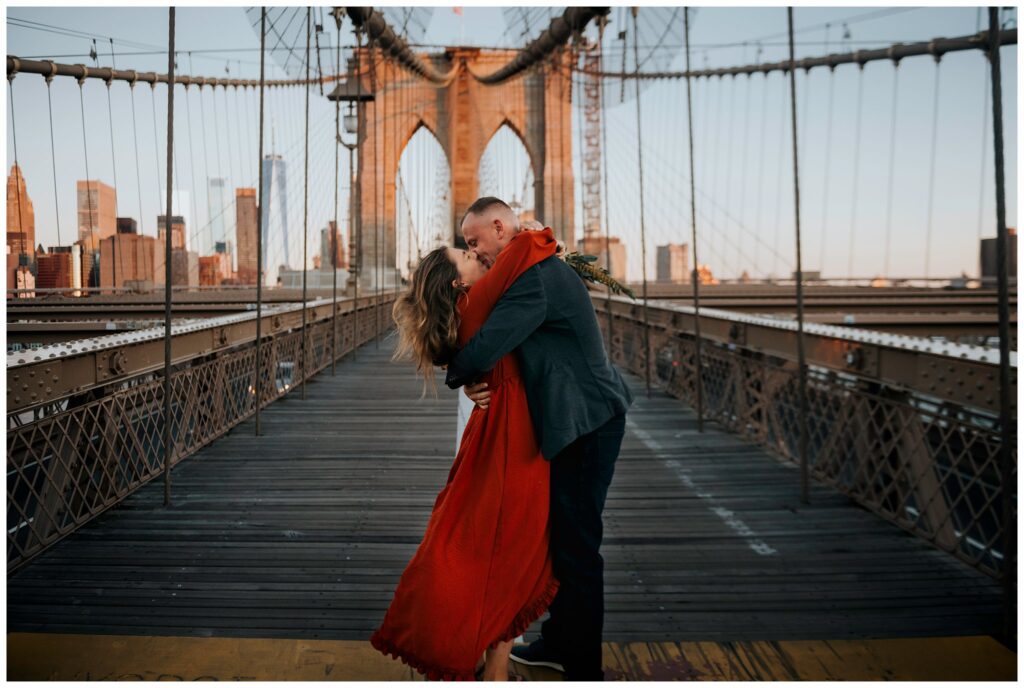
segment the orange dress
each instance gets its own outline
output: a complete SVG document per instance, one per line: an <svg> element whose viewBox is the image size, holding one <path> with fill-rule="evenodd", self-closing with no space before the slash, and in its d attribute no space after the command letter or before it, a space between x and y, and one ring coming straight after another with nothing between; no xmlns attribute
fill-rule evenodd
<svg viewBox="0 0 1024 688"><path fill-rule="evenodd" d="M492 394L489 409L474 408L446 484L437 498L421 544L402 575L382 623L371 637L371 645L383 653L400 659L432 680L473 680L475 666L485 650L499 642L514 639L546 611L558 590L549 552L549 495L550 465L543 457L534 434L523 384L514 352L502 358L484 378ZM500 254L489 272L460 300L459 344L463 347L482 325L505 290L528 268L555 253L556 243L551 230L520 232Z"/></svg>

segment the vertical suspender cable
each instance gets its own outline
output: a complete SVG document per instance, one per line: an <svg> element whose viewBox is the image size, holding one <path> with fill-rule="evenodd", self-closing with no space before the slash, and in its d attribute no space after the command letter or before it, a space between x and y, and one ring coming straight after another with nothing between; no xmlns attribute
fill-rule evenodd
<svg viewBox="0 0 1024 688"><path fill-rule="evenodd" d="M1001 437L999 457L1003 531L1003 568L1001 574L1003 589L1004 619L1003 636L1008 639L1016 635L1016 520L1013 513L1016 495L1014 478L1015 458L1012 453L1015 446L1013 430L1015 426L1011 413L1012 390L1010 363L1010 340L1008 278L1008 237L1006 218L1002 108L999 8L989 7L989 56L991 67L997 233L996 241L998 293L1000 371L1000 431Z"/></svg>
<svg viewBox="0 0 1024 688"><path fill-rule="evenodd" d="M267 200L263 198L264 186L264 167L262 163L264 152L264 119L265 77L266 7L261 9L261 43L260 66L259 106L258 157L258 198L256 242L257 254L256 317L255 366L255 435L260 436L260 409L262 397L261 338L263 269L262 222L264 204Z"/></svg>
<svg viewBox="0 0 1024 688"><path fill-rule="evenodd" d="M786 102L784 84L780 100L782 107L779 124L777 173L775 221L773 240L773 264L772 274L775 278L778 272L779 246L779 232L781 224L782 175L783 169L783 143L785 127ZM785 72L783 72L781 79L785 79Z"/></svg>
<svg viewBox="0 0 1024 688"><path fill-rule="evenodd" d="M796 250L796 287L798 336L797 340L799 373L799 453L801 473L801 499L804 504L809 504L809 491L808 478L809 471L807 450L808 438L807 416L808 412L807 385L807 373L804 340L804 316L802 259L800 217L800 192L799 183L796 96L795 61L793 31L793 11L791 7L787 9L790 61L790 82L792 122L793 176L795 203L794 207Z"/></svg>
<svg viewBox="0 0 1024 688"><path fill-rule="evenodd" d="M759 233L764 230L765 224L762 220L763 183L764 175L764 156L766 136L768 97L768 75L764 73L762 84L762 101L760 115L761 124L759 140L759 150L757 168L757 198L754 215L756 224L756 231ZM759 44L757 56L758 65L760 64L762 49ZM761 277L766 276L762 272Z"/></svg>
<svg viewBox="0 0 1024 688"><path fill-rule="evenodd" d="M15 165L18 171L16 183L16 203L18 216L19 232L24 238L26 235L22 211L21 196L21 188L24 178L19 162L17 152L14 102L13 93L13 80L16 74L12 72L8 75L9 96L11 107L11 118ZM32 251L34 255L34 246Z"/></svg>
<svg viewBox="0 0 1024 688"><path fill-rule="evenodd" d="M337 336L337 273L340 266L337 263L338 248L337 243L337 237L339 229L338 220L339 194L339 154L340 132L340 100L335 100L335 134L334 138L335 156L334 168L335 172L334 189L334 225L331 238L331 252L330 263L332 270L331 364L332 368L332 376L336 375L336 361L338 357ZM336 48L336 67L335 74L340 76L340 40L341 14L335 14L336 27L338 32Z"/></svg>
<svg viewBox="0 0 1024 688"><path fill-rule="evenodd" d="M51 61L51 73L45 77L47 87L48 105L49 120L51 147L51 157L53 178L55 194L54 194L56 217L56 222L58 245L63 245L60 238L60 218L57 188L57 183L55 157L55 149L53 131L52 109L51 86L52 81L56 68ZM13 117L12 119L12 130L13 128ZM141 192L140 194L140 204L141 202ZM32 250L35 251L35 246Z"/></svg>
<svg viewBox="0 0 1024 688"><path fill-rule="evenodd" d="M600 127L602 139L601 152L601 171L603 190L603 218L605 231L606 251L605 264L610 275L614 277L610 246L610 225L608 175L607 112L605 86L605 76L599 76L600 117ZM610 288L607 292L606 303L608 326L608 356L613 359L613 318L611 298L612 294ZM602 70L605 64L604 47L604 32L607 22L607 16L602 16L599 20L599 36Z"/></svg>
<svg viewBox="0 0 1024 688"><path fill-rule="evenodd" d="M819 273L819 278L825 276L824 264L826 249L827 234L826 229L828 217L831 211L828 205L832 135L835 74L835 66L830 64L827 114L826 121L826 139L822 198L822 215L818 265Z"/></svg>
<svg viewBox="0 0 1024 688"><path fill-rule="evenodd" d="M307 7L307 40L305 61L306 65L304 138L304 186L303 245L302 316L300 367L301 398L306 399L307 355L308 338L307 327L307 298L308 236L308 204L309 190L308 186L309 166L309 132L310 58L311 26L311 7Z"/></svg>
<svg viewBox="0 0 1024 688"><path fill-rule="evenodd" d="M892 209L894 181L894 172L896 141L896 133L898 98L899 62L894 60L894 73L890 142L889 151L889 175L886 216L883 278L888 279L890 275L890 252Z"/></svg>
<svg viewBox="0 0 1024 688"><path fill-rule="evenodd" d="M695 395L698 432L703 432L702 355L702 348L700 324L700 285L698 265L698 235L696 226L694 144L692 113L693 115L691 90L690 61L689 7L684 9L684 27L685 31L687 104L688 121L691 211L691 239L693 246L693 264L692 277L694 298L695 382Z"/></svg>
<svg viewBox="0 0 1024 688"><path fill-rule="evenodd" d="M634 39L634 59L636 95L638 163L639 183L639 192L642 268L643 328L644 332L645 370L646 394L650 398L651 390L651 362L652 354L650 346L650 333L648 317L647 268L646 236L645 227L642 140L642 124L638 50L638 7L634 6L631 10L633 19Z"/></svg>
<svg viewBox="0 0 1024 688"><path fill-rule="evenodd" d="M361 336L361 313L359 309L359 290L364 258L363 252L362 199L362 187L364 164L364 120L366 116L366 107L362 99L363 76L361 71L362 43L362 31L355 26L356 41L355 62L355 72L357 83L356 119L357 123L356 141L355 146L359 153L359 166L355 182L355 190L350 189L350 210L355 221L356 236L356 258L354 288L354 328L355 337L353 349L353 359L355 359ZM350 174L352 170L352 149L349 149L350 159ZM350 188L353 181L350 175Z"/></svg>
<svg viewBox="0 0 1024 688"><path fill-rule="evenodd" d="M108 119L111 147L113 181L115 193L114 198L115 232L112 243L112 248L114 252L111 262L112 270L112 280L111 287L117 288L117 262L120 258L122 268L121 272L122 280L124 279L123 260L123 252L118 256L116 249L118 241L116 225L118 213L118 208L117 193L118 187L116 171L116 162L112 118L111 91L112 79L106 79L108 107ZM111 38L111 46L113 46L113 42Z"/></svg>
<svg viewBox="0 0 1024 688"><path fill-rule="evenodd" d="M164 458L164 506L170 506L171 488L171 456L172 448L171 427L172 395L171 374L171 301L172 296L171 241L173 169L173 131L175 69L175 9L172 5L169 9L168 87L167 124L167 154L166 158L167 170L165 231L165 270L164 377L163 382L164 410L163 420Z"/></svg>
<svg viewBox="0 0 1024 688"><path fill-rule="evenodd" d="M367 41L370 48L369 63L371 84L370 88L374 95L373 108L373 114L374 118L372 136L373 141L371 151L374 171L373 175L374 259L374 292L377 298L374 310L375 338L375 349L379 349L380 320L379 303L381 293L380 276L380 258L379 197L379 176L380 157L377 150L378 108L379 87L376 77L376 44L372 37Z"/></svg>
<svg viewBox="0 0 1024 688"><path fill-rule="evenodd" d="M143 234L143 221L144 217L142 204L141 181L141 174L139 164L139 160L137 134L136 113L134 91L135 82L134 80L129 83L132 109L133 136L135 156L135 160L137 183L137 190L139 205L139 235Z"/></svg>
<svg viewBox="0 0 1024 688"><path fill-rule="evenodd" d="M83 75L78 81L80 89L80 103L82 115L83 133L83 145L85 153L86 183L87 210L89 219L90 257L93 263L93 267L88 276L88 280L89 284L83 284L87 294L92 286L92 275L98 272L95 265L96 248L95 245L95 231L91 228L98 222L98 218L94 215L92 207L92 195L89 186L89 177L87 144L83 90L85 78L85 71L83 68ZM97 179L97 198L99 190ZM83 257L83 268L85 264L84 255Z"/></svg>
<svg viewBox="0 0 1024 688"><path fill-rule="evenodd" d="M985 88L983 101L981 147L982 152L978 210L977 221L977 244L980 252L980 246L983 230L983 219L984 203L987 175L987 149L989 110L989 98L990 80L986 74L984 80ZM978 264L980 268L980 253ZM990 68L985 65L986 71Z"/></svg>
<svg viewBox="0 0 1024 688"><path fill-rule="evenodd" d="M940 58L937 54L935 60L935 75L931 151L931 158L929 170L928 205L926 227L925 258L924 277L930 277L930 264L931 250L930 243L932 231L936 158L938 117L939 109L940 69L941 65Z"/></svg>
<svg viewBox="0 0 1024 688"><path fill-rule="evenodd" d="M848 252L847 278L853 278L853 260L856 224L856 213L858 197L859 168L860 154L861 124L862 120L863 100L864 63L859 63L856 124L855 128L854 151L853 185L851 197L851 213Z"/></svg>

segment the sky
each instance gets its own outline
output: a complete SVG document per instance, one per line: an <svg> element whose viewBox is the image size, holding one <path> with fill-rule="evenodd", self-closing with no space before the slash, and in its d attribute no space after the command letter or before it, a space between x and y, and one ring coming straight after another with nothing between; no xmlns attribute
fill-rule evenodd
<svg viewBox="0 0 1024 688"><path fill-rule="evenodd" d="M871 276L883 273L887 256L890 276L977 274L978 237L995 235L991 110L986 111L986 62L978 51L945 55L938 67L930 57L907 58L896 71L890 63L869 63L861 76L854 65L797 74L804 270L823 269L826 276ZM46 86L41 76L17 76L3 99L8 171L17 152L35 208L38 244L56 245L58 208L61 243L70 243L75 228L74 181L88 176L111 184L117 172L119 215L142 216L141 231L152 236L165 191L166 89L113 83L108 116L107 87L91 80L80 90L75 80L58 78L52 84L53 156ZM794 215L787 79L775 75L693 81L694 141L700 260L721 276L787 274L795 265ZM657 244L691 242L685 81L658 81L646 87L640 100L644 159L643 211L640 205L636 100L619 101L620 85L608 89L608 201L611 231L629 245L629 278L641 277L640 228L644 229L651 277ZM176 91L176 188L192 190L183 210L196 246L209 245L220 210L206 208L206 177L227 177L230 188L256 185L256 102L254 92ZM6 54L92 65L89 40L52 27L96 34L100 65L111 64L109 37L113 37L116 67L166 72L167 60L167 51L167 12L164 8L7 7ZM303 205L303 91L269 91L267 106L267 147L283 155L288 165L290 235L300 256L303 215L309 215L308 256L319 252L319 230L334 214L334 107L314 89L310 102L310 201ZM798 57L973 33L979 28L978 8L797 7L794 13ZM178 70L187 73L258 78L259 38L244 8L180 7L177 12ZM692 61L699 66L732 66L758 61L775 61L786 57L786 11L780 7L730 8L698 8L691 21ZM445 7L434 10L422 43L515 47L522 41L507 28L500 7L465 7L461 17ZM1017 48L1002 49L1008 225L1017 223ZM421 146L429 160L409 163L403 182L413 203L436 205L436 154ZM618 33L626 18L615 8L605 44L613 64L622 53ZM503 137L491 165L525 168ZM347 215L346 153L342 148L339 218ZM668 69L682 69L682 34L663 38L678 49ZM334 21L325 14L324 45L335 45ZM271 62L267 77L282 78L286 72ZM342 46L352 41L348 22L342 27ZM892 129L894 78L897 110L895 136ZM579 140L575 142L574 170L579 170ZM938 120L933 118L938 69ZM851 38L841 41L844 21Z"/></svg>

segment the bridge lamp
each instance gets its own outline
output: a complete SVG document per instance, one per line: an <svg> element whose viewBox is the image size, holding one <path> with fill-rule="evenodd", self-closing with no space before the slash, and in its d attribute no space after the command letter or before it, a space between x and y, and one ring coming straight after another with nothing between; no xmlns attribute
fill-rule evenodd
<svg viewBox="0 0 1024 688"><path fill-rule="evenodd" d="M344 118L344 128L346 133L351 134L357 133L358 127L357 117L354 111L355 104L375 101L375 96L364 79L360 85L360 79L354 75L350 74L345 81L339 83L335 89L326 97L330 100L348 103L348 108Z"/></svg>

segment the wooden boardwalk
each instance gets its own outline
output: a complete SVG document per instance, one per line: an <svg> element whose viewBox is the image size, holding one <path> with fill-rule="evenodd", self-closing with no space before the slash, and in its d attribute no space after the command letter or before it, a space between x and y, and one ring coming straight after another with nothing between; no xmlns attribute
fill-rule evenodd
<svg viewBox="0 0 1024 688"><path fill-rule="evenodd" d="M172 506L164 508L160 482L143 488L8 578L8 632L347 640L366 640L381 618L400 573L417 546L435 496L445 480L454 453L455 395L442 387L439 399L423 398L410 366L389 363L390 342L368 346L309 384L305 402L297 393L272 405L261 417L265 435L255 439L251 420L174 469ZM1000 588L995 582L862 509L828 488L813 486L810 507L799 504L799 471L712 425L700 436L690 409L660 392L645 399L640 381L630 377L636 397L605 512L606 610L605 638L609 641L762 641L995 635L1000 625Z"/></svg>

